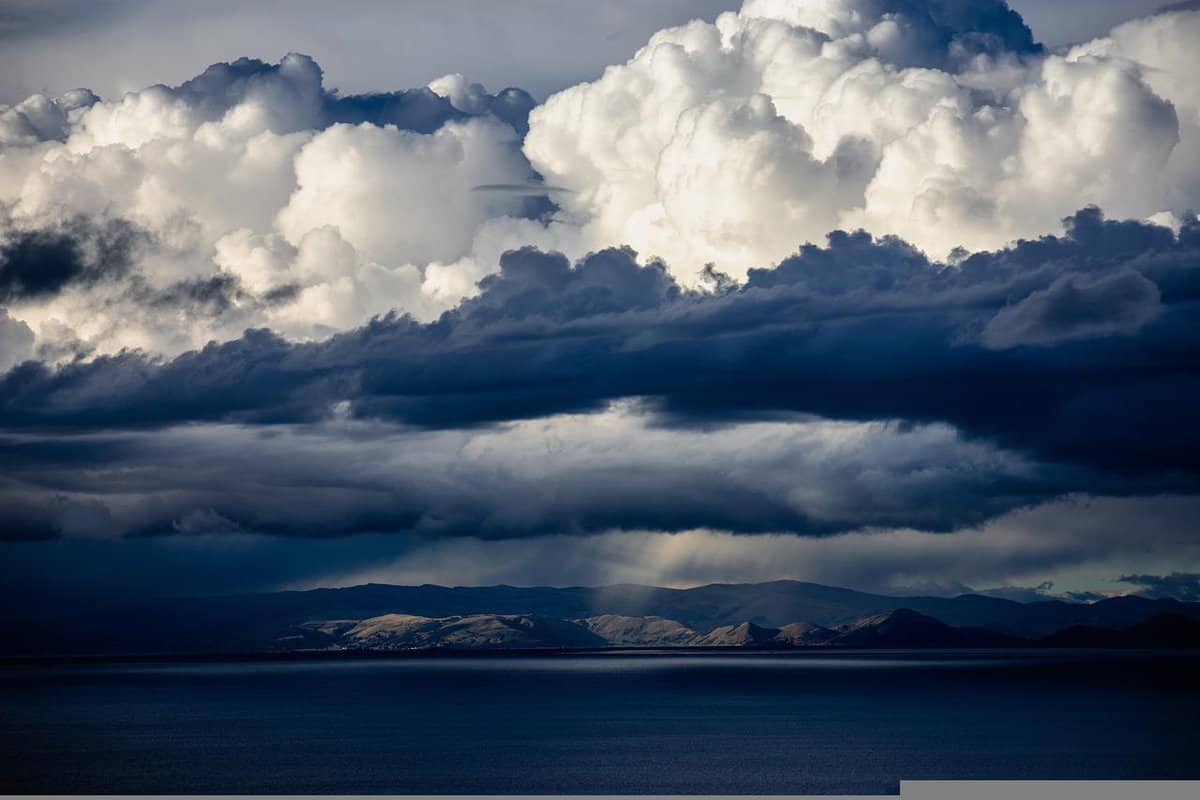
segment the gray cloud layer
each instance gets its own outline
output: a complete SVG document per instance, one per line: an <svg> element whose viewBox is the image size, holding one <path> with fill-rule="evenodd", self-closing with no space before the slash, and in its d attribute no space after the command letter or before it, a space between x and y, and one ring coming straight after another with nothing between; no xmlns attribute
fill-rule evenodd
<svg viewBox="0 0 1200 800"><path fill-rule="evenodd" d="M678 586L785 579L807 580L874 591L940 594L1007 586L998 593L1021 600L1046 599L1046 593L1171 593L1191 587L1187 575L1155 585L1162 575L1200 567L1200 548L1192 522L1200 511L1195 497L1156 496L1125 499L1069 498L1006 514L980 527L947 534L891 529L817 538L783 534L747 536L701 530L676 533L634 532L496 540L469 538L430 539L394 533L333 538L293 538L228 532L109 540L63 539L33 542L0 542L0 595L16 605L58 601L75 608L78 596L133 597L356 585L366 582L460 585L601 585L626 582ZM1115 576L1137 569L1137 584L1116 582Z"/></svg>
<svg viewBox="0 0 1200 800"><path fill-rule="evenodd" d="M635 404L596 414L542 418L488 429L416 432L378 423L333 422L317 426L252 428L207 424L151 433L11 436L0 439L0 450L14 469L0 484L0 502L8 538L97 537L142 534L261 532L304 537L335 536L371 531L411 532L426 537L470 536L501 539L625 530L682 530L705 527L746 532L794 531L814 535L869 526L913 525L940 531L980 521L1017 504L1059 494L1070 486L1069 476L982 445L966 442L943 426L915 427L792 420L695 429L663 428Z"/></svg>
<svg viewBox="0 0 1200 800"><path fill-rule="evenodd" d="M1174 572L1166 576L1139 574L1120 576L1119 581L1137 587L1141 593L1151 597L1173 597L1181 600L1193 602L1200 601L1200 573L1192 573Z"/></svg>

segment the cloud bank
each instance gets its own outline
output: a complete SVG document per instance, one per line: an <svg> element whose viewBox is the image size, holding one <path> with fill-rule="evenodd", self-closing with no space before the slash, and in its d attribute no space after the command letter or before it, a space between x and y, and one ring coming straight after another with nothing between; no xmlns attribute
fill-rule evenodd
<svg viewBox="0 0 1200 800"><path fill-rule="evenodd" d="M896 419L949 423L969 434L1048 458L1124 472L1192 473L1200 466L1187 418L1198 380L1194 312L1199 289L1200 222L1189 221L1177 235L1160 225L1107 221L1093 208L1067 219L1067 233L968 257L956 266L933 262L902 240L836 232L825 247L808 246L771 270L752 270L745 284L712 294L680 288L660 262L642 266L629 249L601 251L572 265L564 256L526 249L505 254L500 272L481 281L481 293L429 324L395 315L317 343L292 343L263 329L165 361L130 352L56 367L30 361L0 378L0 404L8 428L148 426L201 421L318 423L336 413L429 428L449 428L600 409L622 397L649 397L664 416L684 423L729 420L744 415L796 412L848 420Z"/></svg>
<svg viewBox="0 0 1200 800"><path fill-rule="evenodd" d="M0 594L16 605L38 603L78 608L79 598L101 593L105 598L217 593L359 585L366 582L410 584L592 586L631 583L685 587L713 583L795 579L889 593L956 594L974 590L1025 601L1061 595L1071 598L1129 593L1192 597L1193 575L1162 577L1200 563L1200 543L1195 538L1196 497L1162 496L1123 499L1072 497L1008 513L980 526L951 533L888 529L824 537L766 534L747 536L709 530L673 533L629 531L582 536L553 535L519 539L427 538L394 533L304 539L223 531L121 539L68 539L0 542ZM1138 583L1117 581L1132 569Z"/></svg>
<svg viewBox="0 0 1200 800"><path fill-rule="evenodd" d="M563 256L527 249L507 253L476 296L429 324L394 315L318 343L293 343L263 330L164 362L132 352L54 367L27 361L0 379L0 405L8 433L0 447L18 468L6 483L10 536L69 536L77 509L102 534L225 529L321 535L388 529L501 538L618 529L837 532L878 526L949 530L1070 492L1134 494L1195 491L1200 470L1190 418L1200 376L1194 313L1200 290L1200 222L1190 221L1177 233L1153 224L1105 221L1094 208L1067 219L1067 231L945 266L898 239L839 233L768 270L751 270L746 283L709 293L682 289L660 264L640 265L630 249L601 251L573 265Z"/></svg>
<svg viewBox="0 0 1200 800"><path fill-rule="evenodd" d="M1200 574L1174 572L1165 576L1139 574L1131 575L1124 575L1119 578L1120 582L1132 585L1141 588L1141 593L1151 597L1171 597L1190 602L1200 601Z"/></svg>
<svg viewBox="0 0 1200 800"><path fill-rule="evenodd" d="M864 538L896 558L861 582L931 579L880 542L944 534L955 553L973 552L968 532L1072 496L1135 504L1166 493L1190 502L1200 488L1200 437L1191 421L1200 388L1200 94L1193 79L1200 12L1185 9L1123 24L1101 39L1051 52L1001 0L748 0L740 11L659 31L627 61L538 103L517 87L494 93L454 72L419 88L356 95L331 90L315 60L292 52L274 64L246 57L213 65L192 79L104 99L86 88L0 107L0 453L10 467L0 479L0 539L21 543L151 536L325 538L401 533L417 541L510 540L680 533L719 551L725 536ZM1006 539L1004 574L974 575L945 554L954 581L1050 578L1015 555L1017 539ZM1079 565L1088 559L1031 548L1031 560ZM1159 562L1118 570L1134 579L1165 571ZM1126 553L1106 538L1096 552Z"/></svg>

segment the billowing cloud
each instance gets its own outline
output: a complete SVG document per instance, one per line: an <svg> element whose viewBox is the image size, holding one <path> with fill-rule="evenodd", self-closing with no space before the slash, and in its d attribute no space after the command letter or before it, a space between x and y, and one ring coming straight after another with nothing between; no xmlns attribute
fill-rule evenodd
<svg viewBox="0 0 1200 800"><path fill-rule="evenodd" d="M1166 210L1195 209L1200 203L1196 195L1200 179L1200 87L1187 77L1195 68L1195 52L1190 45L1200 33L1200 8L1194 3L1180 3L1172 5L1172 11L1118 25L1108 36L1074 48L1066 58L1075 60L1104 59L1136 66L1144 82L1159 96L1172 104L1179 122L1179 142L1170 152L1165 165L1166 175L1144 176L1132 185L1164 193L1160 203ZM1134 149L1126 156L1135 158L1138 151Z"/></svg>
<svg viewBox="0 0 1200 800"><path fill-rule="evenodd" d="M938 258L961 246L974 251L1053 231L1053 221L1086 204L1097 204L1119 217L1144 217L1164 210L1180 213L1200 203L1194 176L1200 144L1189 42L1200 14L1182 13L1122 26L1109 38L1060 54L1045 54L1016 14L998 0L928 2L748 0L740 12L659 32L628 63L610 67L599 80L562 91L534 110L524 152L548 181L573 191L561 198L563 224L582 224L595 244L624 244L665 259L675 274L690 284L708 262L733 275L785 258L801 241L818 242L833 227L864 227L875 234L897 234Z"/></svg>
<svg viewBox="0 0 1200 800"><path fill-rule="evenodd" d="M486 222L542 214L548 203L538 196L474 191L479 184L533 184L536 177L519 150L533 98L516 88L493 95L458 75L445 76L426 88L346 97L323 87L321 70L311 58L291 53L275 65L245 58L218 64L174 88L160 85L105 101L83 90L55 98L36 96L0 113L0 242L6 264L3 283L11 314L28 324L51 353L65 334L80 345L70 352L103 353L129 346L169 355L264 324L296 337L325 336L398 307L426 318L455 303L485 271L473 256L474 238ZM133 269L104 277L48 250L80 251L90 230L115 228L139 231L145 244ZM170 307L178 286L218 283L231 287L226 305ZM13 289L16 269L25 269L20 291ZM433 263L435 277L426 284L424 272ZM483 236L488 261L497 259ZM63 270L84 279L67 281Z"/></svg>
<svg viewBox="0 0 1200 800"><path fill-rule="evenodd" d="M309 232L330 226L364 258L384 264L423 264L453 261L469 254L475 233L486 220L507 214L521 215L524 199L501 193L482 194L473 190L477 185L514 184L534 177L518 149L519 137L507 124L485 118L445 124L430 136L392 127L335 125L314 137L297 155L295 164L297 188L278 215L279 230L295 245Z"/></svg>

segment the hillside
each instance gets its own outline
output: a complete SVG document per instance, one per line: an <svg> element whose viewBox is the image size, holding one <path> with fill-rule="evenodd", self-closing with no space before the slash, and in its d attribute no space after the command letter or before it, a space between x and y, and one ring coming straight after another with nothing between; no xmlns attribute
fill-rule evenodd
<svg viewBox="0 0 1200 800"><path fill-rule="evenodd" d="M500 615L486 614L440 618L421 617L404 614L390 614L364 620L348 629L335 632L325 645L352 649L397 650L437 648L458 649L504 649L581 648L607 646L608 642L585 628L570 622L526 615Z"/></svg>
<svg viewBox="0 0 1200 800"><path fill-rule="evenodd" d="M841 627L829 643L834 646L858 648L959 648L964 647L987 648L1020 646L1026 643L1018 638L978 628L958 628L911 610L901 609L869 616Z"/></svg>
<svg viewBox="0 0 1200 800"><path fill-rule="evenodd" d="M636 617L609 614L574 621L609 644L619 646L680 646L694 644L699 636L697 632L675 621L654 616Z"/></svg>
<svg viewBox="0 0 1200 800"><path fill-rule="evenodd" d="M1200 621L1176 614L1161 614L1138 624L1119 629L1090 626L1072 626L1042 639L1038 644L1048 647L1075 648L1200 648Z"/></svg>

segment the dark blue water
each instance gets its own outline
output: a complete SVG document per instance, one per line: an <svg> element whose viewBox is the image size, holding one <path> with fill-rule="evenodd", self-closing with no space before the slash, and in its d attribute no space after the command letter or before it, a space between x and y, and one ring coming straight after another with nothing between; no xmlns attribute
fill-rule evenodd
<svg viewBox="0 0 1200 800"><path fill-rule="evenodd" d="M752 654L506 657L0 667L0 793L895 793L900 779L1101 778L1200 778L1200 656L1044 654Z"/></svg>

